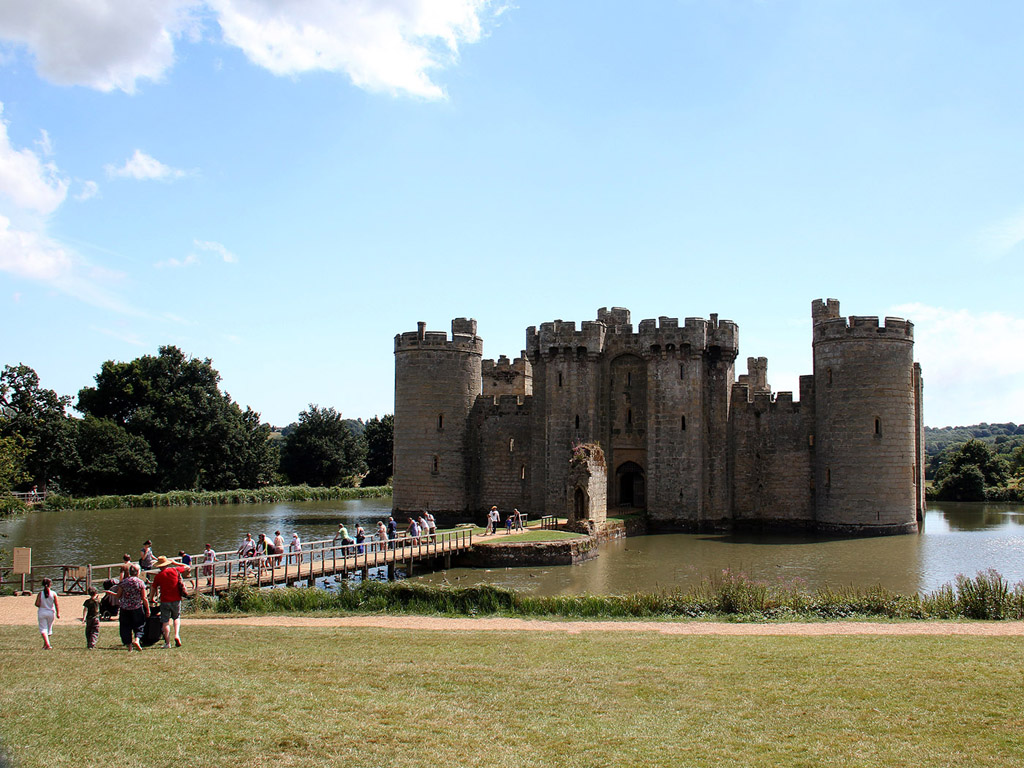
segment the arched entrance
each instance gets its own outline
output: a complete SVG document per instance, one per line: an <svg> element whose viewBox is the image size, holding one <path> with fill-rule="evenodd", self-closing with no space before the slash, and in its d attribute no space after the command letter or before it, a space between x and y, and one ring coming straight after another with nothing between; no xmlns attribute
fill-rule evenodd
<svg viewBox="0 0 1024 768"><path fill-rule="evenodd" d="M617 502L619 506L640 507L645 507L645 487L644 472L641 466L634 462L626 461L617 468L616 473Z"/></svg>
<svg viewBox="0 0 1024 768"><path fill-rule="evenodd" d="M576 487L574 495L574 516L575 520L580 520L588 518L587 510L586 495L582 488Z"/></svg>

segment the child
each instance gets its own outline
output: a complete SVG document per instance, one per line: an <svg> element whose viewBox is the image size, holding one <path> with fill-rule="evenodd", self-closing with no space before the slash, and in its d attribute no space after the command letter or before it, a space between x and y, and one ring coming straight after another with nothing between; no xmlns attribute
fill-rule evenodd
<svg viewBox="0 0 1024 768"><path fill-rule="evenodd" d="M50 650L51 646L49 639L55 619L60 619L59 605L56 593L51 590L52 580L48 576L42 580L43 589L36 597L35 605L38 609L37 616L39 629L43 639L43 649Z"/></svg>
<svg viewBox="0 0 1024 768"><path fill-rule="evenodd" d="M506 527L506 534L509 535L512 533L513 519L513 515L510 514L506 519L505 523Z"/></svg>
<svg viewBox="0 0 1024 768"><path fill-rule="evenodd" d="M99 617L101 598L95 587L90 586L88 589L88 596L83 605L83 616L82 620L85 625L85 632L88 649L95 649L98 641L99 631Z"/></svg>

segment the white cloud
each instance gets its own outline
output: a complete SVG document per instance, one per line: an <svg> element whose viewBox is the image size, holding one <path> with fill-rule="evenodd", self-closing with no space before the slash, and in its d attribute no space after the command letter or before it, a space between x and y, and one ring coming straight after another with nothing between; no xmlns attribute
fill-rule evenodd
<svg viewBox="0 0 1024 768"><path fill-rule="evenodd" d="M169 181L186 176L187 172L170 167L138 149L133 154L122 167L116 167L110 164L106 166L107 173L112 177L119 177L132 178L138 180L154 180Z"/></svg>
<svg viewBox="0 0 1024 768"><path fill-rule="evenodd" d="M99 190L98 184L94 181L89 180L82 182L82 190L74 196L77 201L85 201L94 197L98 194Z"/></svg>
<svg viewBox="0 0 1024 768"><path fill-rule="evenodd" d="M10 143L5 122L0 119L0 271L25 279L41 282L54 289L93 305L125 313L138 314L137 310L127 305L110 290L122 280L122 274L91 265L72 249L47 235L47 220L66 199L69 182L53 163L43 163L38 155L30 149L15 149ZM42 152L53 152L48 135L44 130L40 146Z"/></svg>
<svg viewBox="0 0 1024 768"><path fill-rule="evenodd" d="M0 36L28 48L35 57L37 72L47 80L62 85L84 85L104 91L121 90L132 94L139 79L158 80L174 61L174 37L187 30L193 21L188 14L202 5L194 0L31 0L27 2L7 2L0 5Z"/></svg>
<svg viewBox="0 0 1024 768"><path fill-rule="evenodd" d="M50 214L62 204L66 197L69 181L61 176L56 166L51 163L43 163L38 155L30 149L15 150L9 140L6 121L0 120L0 193L17 208L45 215ZM0 115L4 107L0 102Z"/></svg>
<svg viewBox="0 0 1024 768"><path fill-rule="evenodd" d="M198 256L194 254L189 254L183 259L179 259L172 257L154 264L155 268L159 269L168 268L179 268L192 266L200 264L200 260Z"/></svg>
<svg viewBox="0 0 1024 768"><path fill-rule="evenodd" d="M216 0L48 0L44 2L10 2L0 5L0 37L24 45L34 54L39 75L63 85L84 85L106 91L118 89L132 94L141 79L158 80L173 63L175 39L184 37L195 43L201 36L200 15L210 11L219 23L224 42L240 48L250 61L278 75L293 75L319 70L346 74L356 86L367 90L409 94L435 100L445 95L428 73L456 62L460 45L474 43L482 37L483 18L492 6L492 0ZM491 11L499 16L504 7Z"/></svg>
<svg viewBox="0 0 1024 768"><path fill-rule="evenodd" d="M110 290L110 286L118 284L123 276L119 273L89 265L74 252L41 232L23 228L13 228L9 218L0 214L0 270L24 278L41 282L56 290L79 299L92 305L128 314L139 314L137 310L126 304Z"/></svg>
<svg viewBox="0 0 1024 768"><path fill-rule="evenodd" d="M212 252L218 254L225 263L237 263L238 259L236 255L231 252L222 244L214 241L207 241L195 240L194 245L202 250Z"/></svg>
<svg viewBox="0 0 1024 768"><path fill-rule="evenodd" d="M35 143L43 156L52 156L54 153L52 142L48 133L45 129L43 129L39 138Z"/></svg>
<svg viewBox="0 0 1024 768"><path fill-rule="evenodd" d="M966 309L950 310L918 303L892 307L888 314L906 317L914 322L915 358L921 363L925 385L925 424L936 427L965 425L983 422L1024 422L1024 357L1019 353L1024 347L1024 318L1000 312L974 312Z"/></svg>
<svg viewBox="0 0 1024 768"><path fill-rule="evenodd" d="M481 14L487 5L486 0L383 0L371 4L362 0L306 0L285 4L269 0L210 0L216 10L225 41L240 48L251 61L281 76L319 70L346 73L355 85L370 91L403 92L430 99L444 98L443 90L430 79L428 72L456 60L459 44L476 42L481 36Z"/></svg>
<svg viewBox="0 0 1024 768"><path fill-rule="evenodd" d="M12 228L10 219L0 214L0 270L31 279L47 282L59 281L72 271L73 260L69 252L59 244L44 235L37 232L20 230Z"/></svg>

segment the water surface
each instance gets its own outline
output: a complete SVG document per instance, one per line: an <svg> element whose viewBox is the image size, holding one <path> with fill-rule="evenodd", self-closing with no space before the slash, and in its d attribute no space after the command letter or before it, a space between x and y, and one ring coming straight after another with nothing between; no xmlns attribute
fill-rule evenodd
<svg viewBox="0 0 1024 768"><path fill-rule="evenodd" d="M1013 582L1024 580L1024 505L941 503L930 508L920 534L860 539L840 539L787 535L713 534L667 534L613 541L602 546L600 557L581 565L540 568L458 569L415 577L428 582L465 585L486 582L542 594L591 593L623 593L687 587L727 569L755 578L805 586L882 586L901 592L929 591L954 580L957 574L971 575L992 567ZM287 540L296 531L304 541L331 537L341 521L352 531L359 522L369 531L390 514L391 498L342 501L286 502L272 504L54 512L37 512L0 522L3 550L19 545L32 547L34 565L117 563L124 551L137 558L142 541L152 539L155 553L175 555L179 549L199 554L208 540L217 550L235 550L246 532L269 534L280 529Z"/></svg>

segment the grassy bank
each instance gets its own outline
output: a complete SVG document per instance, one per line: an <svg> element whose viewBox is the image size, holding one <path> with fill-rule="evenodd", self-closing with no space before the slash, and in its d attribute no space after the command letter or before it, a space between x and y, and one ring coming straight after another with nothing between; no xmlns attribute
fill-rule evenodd
<svg viewBox="0 0 1024 768"><path fill-rule="evenodd" d="M5 682L0 695L0 738L20 768L134 765L277 766L553 766L748 766L755 768L832 765L985 767L1017 764L1024 747L1024 689L1016 685L1024 639L955 637L667 637L651 633L630 635L458 631L454 633L368 629L217 627L185 622L183 648L130 654L114 648L116 632L104 626L99 651L87 652L79 632L59 630L44 664L35 628L0 628L0 672Z"/></svg>
<svg viewBox="0 0 1024 768"><path fill-rule="evenodd" d="M230 592L215 602L205 599L198 610L260 614L320 612L398 612L470 616L493 614L528 617L601 618L723 618L747 620L822 620L843 618L1024 620L1024 582L1011 586L999 574L989 570L971 578L959 577L955 583L923 595L901 595L879 588L822 589L813 592L757 582L727 572L690 590L626 595L573 595L539 596L487 585L457 588L400 581L389 583L370 581L333 592L296 588L265 590L243 588Z"/></svg>
<svg viewBox="0 0 1024 768"><path fill-rule="evenodd" d="M387 497L392 494L391 486L359 488L345 487L271 486L258 489L242 489L227 491L180 491L126 495L114 495L78 498L58 495L50 495L45 502L46 509L96 509L154 507L194 506L224 504L271 503L285 501L306 501Z"/></svg>

